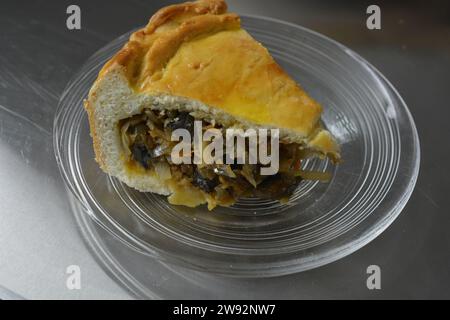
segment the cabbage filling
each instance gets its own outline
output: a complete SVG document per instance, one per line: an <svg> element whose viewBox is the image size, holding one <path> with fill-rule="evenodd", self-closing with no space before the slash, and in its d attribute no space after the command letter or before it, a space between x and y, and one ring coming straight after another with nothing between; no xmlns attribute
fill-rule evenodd
<svg viewBox="0 0 450 320"><path fill-rule="evenodd" d="M146 170L154 170L160 179L186 183L202 192L209 204L228 206L236 202L239 197L253 197L274 199L285 201L291 196L298 184L305 176L300 169L302 159L306 157L306 153L297 143L284 143L280 140L279 149L279 171L274 175L265 176L260 174L261 164L174 164L171 159L171 150L179 141L171 141L171 132L181 127L192 132L195 120L201 120L203 130L214 128L222 131L223 136L225 136L225 129L219 124L202 119L196 119L187 112L181 112L170 110L156 110L144 109L142 113L120 121L119 126L123 147L130 166L139 166ZM310 178L323 180L328 178L318 172L316 175L309 173Z"/></svg>

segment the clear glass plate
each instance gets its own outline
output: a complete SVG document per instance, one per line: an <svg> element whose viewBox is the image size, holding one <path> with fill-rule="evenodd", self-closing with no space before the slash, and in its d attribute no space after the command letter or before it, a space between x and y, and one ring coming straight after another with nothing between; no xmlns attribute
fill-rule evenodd
<svg viewBox="0 0 450 320"><path fill-rule="evenodd" d="M77 219L89 217L132 250L166 263L213 274L237 277L264 277L290 274L317 267L344 257L365 245L386 229L399 214L412 193L419 172L420 152L418 137L413 120L404 102L395 89L375 68L354 52L334 41L310 30L280 21L261 17L242 16L243 27L267 48L284 69L324 106L323 122L338 140L342 147L343 162L336 168L326 161L312 160L305 165L309 169L330 171L334 174L330 183L305 181L300 184L291 200L286 204L270 201L244 199L231 208L219 208L210 213L205 207L193 209L170 205L164 197L149 193L140 193L102 172L95 161L87 118L82 104L101 67L127 40L130 33L123 35L92 56L74 77L61 98L54 124L54 145L57 161L67 186ZM108 260L99 254L112 273L124 273L127 268L127 286L140 286L139 273L144 271L145 265L134 265L133 261ZM95 241L91 239L89 244L96 246ZM80 223L82 230L86 224Z"/></svg>

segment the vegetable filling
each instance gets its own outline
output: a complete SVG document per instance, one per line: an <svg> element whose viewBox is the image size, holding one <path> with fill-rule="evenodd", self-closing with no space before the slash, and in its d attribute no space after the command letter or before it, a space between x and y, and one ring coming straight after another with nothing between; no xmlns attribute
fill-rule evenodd
<svg viewBox="0 0 450 320"><path fill-rule="evenodd" d="M201 191L210 204L228 206L234 203L241 197L254 197L276 199L284 202L291 196L302 178L301 165L301 159L305 158L306 154L297 143L284 143L280 140L279 149L279 171L275 175L260 175L261 164L235 164L211 164L174 164L171 158L172 149L179 141L171 141L171 136L173 131L180 128L187 129L191 134L194 129L194 121L202 121L202 131L212 128L219 129L225 137L225 128L213 121L196 119L187 112L144 109L142 113L120 121L119 126L123 146L130 166L137 165L147 170L154 170L160 179L185 182Z"/></svg>

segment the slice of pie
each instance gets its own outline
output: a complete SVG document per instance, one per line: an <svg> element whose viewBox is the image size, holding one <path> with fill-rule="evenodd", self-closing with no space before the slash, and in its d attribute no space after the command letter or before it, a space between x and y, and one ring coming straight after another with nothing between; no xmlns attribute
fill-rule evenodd
<svg viewBox="0 0 450 320"><path fill-rule="evenodd" d="M252 196L284 200L288 198L301 179L324 178L301 170L301 160L310 156L328 157L335 162L340 160L339 148L332 136L320 123L321 106L304 92L274 60L264 47L241 28L239 15L228 13L224 0L200 0L162 8L152 17L146 27L132 34L128 42L102 69L85 102L97 161L105 172L118 178L129 186L144 192L152 192L168 196L169 203L193 207L206 203L210 209L218 205L229 206L239 198ZM279 129L279 171L272 175L261 175L261 163L178 163L170 156L175 144L172 138L174 130L183 128L191 132L195 122L202 124L202 131L213 128L222 132L228 128L251 129Z"/></svg>

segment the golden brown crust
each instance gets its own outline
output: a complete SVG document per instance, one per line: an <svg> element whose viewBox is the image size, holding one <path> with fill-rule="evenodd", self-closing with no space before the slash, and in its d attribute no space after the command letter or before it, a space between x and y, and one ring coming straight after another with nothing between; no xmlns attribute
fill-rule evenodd
<svg viewBox="0 0 450 320"><path fill-rule="evenodd" d="M240 18L235 14L224 14L219 16L213 15L206 15L193 17L186 20L177 28L171 31L168 31L166 35L155 40L146 54L144 68L140 76L140 81L145 81L148 77L152 77L158 70L162 69L167 62L173 57L183 42L187 42L196 37L206 33L214 33L225 30L238 29L240 26Z"/></svg>
<svg viewBox="0 0 450 320"><path fill-rule="evenodd" d="M152 16L147 26L143 29L145 33L150 33L154 32L157 28L165 23L170 20L178 16L187 15L197 15L210 14L217 15L227 12L227 6L224 0L220 0L202 0L204 1L188 2L184 3L175 5L168 6L159 10L159 11Z"/></svg>
<svg viewBox="0 0 450 320"><path fill-rule="evenodd" d="M210 32L216 32L230 28L239 28L240 24L239 17L234 14L226 14L227 8L225 1L221 0L200 0L193 2L187 2L162 8L152 16L148 24L143 28L133 33L130 37L130 41L110 60L105 65L100 72L99 78L112 67L116 64L124 66L127 74L127 78L134 84L157 71L157 67L161 67L171 56L182 43L200 35ZM158 33L160 27L162 31Z"/></svg>
<svg viewBox="0 0 450 320"><path fill-rule="evenodd" d="M137 93L162 94L183 97L200 101L214 109L219 109L235 117L257 125L285 128L294 132L301 138L310 139L320 126L319 122L322 109L320 105L306 94L298 84L288 76L274 60L265 48L251 37L246 31L240 28L239 16L227 12L226 3L222 0L200 0L166 7L158 11L150 20L147 26L131 35L129 42L106 64L100 73L98 81L109 71L120 66L123 70L131 88ZM316 142L315 148L327 147L320 151L333 153L338 158L338 148L331 135L323 135Z"/></svg>

